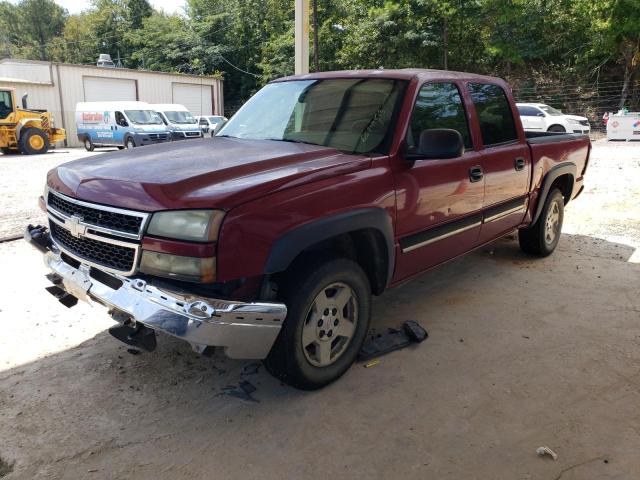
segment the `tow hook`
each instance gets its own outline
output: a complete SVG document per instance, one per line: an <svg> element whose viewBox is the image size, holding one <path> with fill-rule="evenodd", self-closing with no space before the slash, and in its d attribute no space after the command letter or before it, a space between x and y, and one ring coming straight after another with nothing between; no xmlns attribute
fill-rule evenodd
<svg viewBox="0 0 640 480"><path fill-rule="evenodd" d="M126 344L145 350L149 352L154 351L157 345L155 331L152 329L145 326L140 323L129 320L126 324L119 325L109 328L109 332L112 336Z"/></svg>

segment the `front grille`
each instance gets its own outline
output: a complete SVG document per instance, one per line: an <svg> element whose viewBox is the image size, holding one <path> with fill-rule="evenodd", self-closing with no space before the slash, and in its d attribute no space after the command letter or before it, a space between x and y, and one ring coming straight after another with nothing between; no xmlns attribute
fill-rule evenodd
<svg viewBox="0 0 640 480"><path fill-rule="evenodd" d="M168 134L159 134L151 133L153 134L149 134L149 138L153 140L167 140L168 138Z"/></svg>
<svg viewBox="0 0 640 480"><path fill-rule="evenodd" d="M84 237L75 237L71 235L69 231L50 220L50 228L53 239L62 247L66 249L71 253L83 259L93 263L124 272L128 272L132 270L134 265L136 249L103 242Z"/></svg>
<svg viewBox="0 0 640 480"><path fill-rule="evenodd" d="M79 215L83 217L83 222L97 226L123 232L134 234L139 234L141 227L144 218L130 215L98 209L76 204L54 194L49 191L48 198L48 205L54 209L68 216Z"/></svg>

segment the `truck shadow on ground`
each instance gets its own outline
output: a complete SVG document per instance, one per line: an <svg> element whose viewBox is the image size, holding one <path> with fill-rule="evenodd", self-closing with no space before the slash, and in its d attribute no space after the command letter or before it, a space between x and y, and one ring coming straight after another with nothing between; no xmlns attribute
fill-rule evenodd
<svg viewBox="0 0 640 480"><path fill-rule="evenodd" d="M104 332L76 347L0 373L0 402L4 427L0 427L0 435L12 442L9 452L0 451L7 461L16 460L16 470L29 467L31 475L41 467L60 461L83 462L96 453L162 441L185 432L199 432L203 440L210 434L230 428L247 428L256 417L278 415L277 409L293 412L326 395L340 395L343 389L352 390L368 379L358 364L341 380L321 391L311 393L294 390L271 377L260 362L229 360L220 352L210 358L198 355L185 343L164 335L159 338L157 351L132 355L125 346ZM447 334L447 322L473 317L479 303L490 309L505 302L498 292L502 285L528 284L532 297L542 295L549 275L568 270L581 281L604 274L601 266L592 265L592 259L618 260L607 264L606 275L623 281L639 265L626 262L635 251L632 247L578 235L564 235L557 254L546 259L535 259L521 253L514 237L507 237L436 269L374 300L372 331L379 332L410 319L419 321L430 333ZM65 438L70 442L60 458L49 457L47 452L33 452L27 447L44 434L52 442ZM414 348L415 358L421 359L420 350L429 349L430 339ZM487 294L485 288L496 292L494 302L482 300ZM55 426L41 420L45 418L55 418ZM463 328L473 328L473 322L467 322ZM16 458L7 457L12 452Z"/></svg>

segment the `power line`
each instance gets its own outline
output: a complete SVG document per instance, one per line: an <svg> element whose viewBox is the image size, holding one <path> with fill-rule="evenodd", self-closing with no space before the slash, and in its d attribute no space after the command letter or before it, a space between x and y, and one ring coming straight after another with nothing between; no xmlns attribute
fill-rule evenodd
<svg viewBox="0 0 640 480"><path fill-rule="evenodd" d="M257 78L260 78L261 76L248 71L242 69L233 64L223 56L219 53L220 58L232 67L237 70L241 72L246 74L251 75Z"/></svg>

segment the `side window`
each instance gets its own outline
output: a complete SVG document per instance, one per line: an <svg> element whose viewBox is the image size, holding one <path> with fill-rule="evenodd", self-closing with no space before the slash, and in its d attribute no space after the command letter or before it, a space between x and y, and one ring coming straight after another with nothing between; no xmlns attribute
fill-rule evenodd
<svg viewBox="0 0 640 480"><path fill-rule="evenodd" d="M117 111L115 113L115 118L117 125L124 127L128 126L128 124L124 116L121 112Z"/></svg>
<svg viewBox="0 0 640 480"><path fill-rule="evenodd" d="M0 118L5 119L13 110L12 100L10 92L6 91L0 91Z"/></svg>
<svg viewBox="0 0 640 480"><path fill-rule="evenodd" d="M510 106L506 96L502 88L496 85L490 84L469 83L468 87L476 110L484 145L488 146L512 142L518 138L514 120Z"/></svg>
<svg viewBox="0 0 640 480"><path fill-rule="evenodd" d="M530 106L517 106L518 111L521 117L522 116L526 116L535 117L539 112L540 111L535 108Z"/></svg>
<svg viewBox="0 0 640 480"><path fill-rule="evenodd" d="M207 120L205 118L201 118L199 121L199 124L203 126L207 126L208 124Z"/></svg>
<svg viewBox="0 0 640 480"><path fill-rule="evenodd" d="M445 128L457 130L461 134L464 141L465 148L472 149L472 144L465 111L457 85L449 83L431 83L423 86L418 95L413 111L407 136L408 148L416 147L421 132L428 129Z"/></svg>

